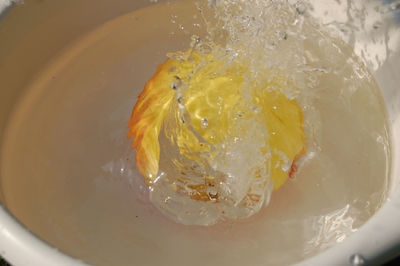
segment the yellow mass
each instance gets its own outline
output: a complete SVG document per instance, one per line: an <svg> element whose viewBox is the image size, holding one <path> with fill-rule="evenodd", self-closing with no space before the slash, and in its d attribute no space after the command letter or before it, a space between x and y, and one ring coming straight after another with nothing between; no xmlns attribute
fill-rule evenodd
<svg viewBox="0 0 400 266"><path fill-rule="evenodd" d="M239 141L247 129L245 121L262 124L266 132L255 132L254 134L263 134L259 146L265 157L265 165L275 190L282 186L285 182L296 170L295 161L304 154L306 150L302 111L295 99L289 99L284 92L288 82L283 75L266 71L256 79L248 81L250 71L245 65L231 61L228 65L226 60L219 59L209 53L187 52L181 54L180 58L172 57L159 66L157 71L152 78L148 81L133 110L129 126L130 130L128 136L133 138L132 148L136 148L136 161L137 167L150 186L156 179L159 174L160 148L159 138L163 127L171 131L166 137L172 140L172 135L180 154L191 160L199 160L199 155L205 154L211 162L214 158L213 147L226 147L222 144ZM191 199L206 201L211 200L218 200L218 196L211 198L206 195L206 184L212 177L204 176L204 185L198 184L192 187L197 193L191 193ZM249 188L248 195L252 194Z"/></svg>

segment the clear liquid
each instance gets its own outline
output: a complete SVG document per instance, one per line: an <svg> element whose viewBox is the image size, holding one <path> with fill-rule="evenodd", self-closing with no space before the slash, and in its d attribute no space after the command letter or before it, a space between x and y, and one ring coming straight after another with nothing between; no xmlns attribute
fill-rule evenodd
<svg viewBox="0 0 400 266"><path fill-rule="evenodd" d="M336 78L351 73L364 73L341 67L338 73L329 72L318 77L319 81L312 103L305 102L303 106L308 123L321 120L321 126L308 126L311 131L315 128L319 130L308 139L311 154L294 180L290 180L279 190L273 193L269 206L247 220L224 222L209 227L185 226L175 223L162 215L149 201L147 189L135 167L134 153L130 148L130 141L125 138L131 109L144 85L154 72L156 66L164 61L166 52L187 48L192 34L202 35L204 28L192 3L178 2L174 4L158 4L120 17L102 26L64 51L32 82L10 121L2 150L0 166L6 206L36 234L63 251L95 265L159 264L196 265L256 265L261 264L276 265L297 262L343 240L373 215L386 197L389 157L389 143L385 111L378 88L373 80L365 79L352 88L346 80ZM325 58L325 66L341 66L342 61L322 56L329 53L327 46L314 47L311 42L306 50ZM350 48L336 42L347 57L352 58Z"/></svg>

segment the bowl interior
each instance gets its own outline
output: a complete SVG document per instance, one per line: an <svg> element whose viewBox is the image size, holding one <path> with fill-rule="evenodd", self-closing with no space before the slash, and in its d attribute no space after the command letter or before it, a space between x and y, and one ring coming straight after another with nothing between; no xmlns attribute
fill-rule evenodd
<svg viewBox="0 0 400 266"><path fill-rule="evenodd" d="M342 245L319 255L314 262L333 261L347 264L351 255L363 251L365 259L372 261L378 261L394 254L391 248L400 243L398 229L394 235L396 221L400 223L400 162L400 119L400 91L398 87L400 80L398 73L400 66L400 31L399 8L395 1L363 1L359 0L346 3L313 1L308 1L313 5L312 14L338 34L349 44L354 47L355 51L370 69L382 90L382 94L386 104L392 139L392 150L391 183L389 196L391 200L356 233ZM0 15L0 79L1 83L0 100L0 141L5 136L8 123L20 98L25 95L27 86L39 76L41 70L52 64L55 57L61 54L98 27L113 19L152 5L159 1L137 0L121 0L115 1L101 0L39 1L27 0L22 4L15 4ZM115 229L122 232L128 228L117 227L126 223L120 222L133 217L113 217L107 212L100 218L98 223L85 225L88 234L94 239L99 231L103 233L108 242L99 241L98 246L88 248L85 237L77 238L73 246L66 240L68 235L80 235L71 225L84 222L55 209L50 209L45 201L40 202L42 209L30 209L31 204L25 198L41 200L37 193L47 193L47 181L36 183L25 180L13 180L16 191L8 191L6 195L15 195L9 203L1 186L7 178L0 169L0 200L10 213L36 235L67 254L72 254L81 259L98 265L123 264L124 260L118 261L118 250L113 250L114 257L108 260L96 259L97 249L118 249L117 243L125 240L114 238ZM118 184L93 184L83 178L81 187L73 186L67 182L57 185L65 187L66 194L74 190L69 199L71 209L75 202L86 202L93 200L100 202L99 206L127 213L131 211L115 204L115 191L120 191L120 195L128 195L131 187ZM143 238L138 234L126 234L126 244L131 249L140 251L140 258L144 260L158 252L163 252L159 245L169 245L167 240L156 243ZM134 82L144 83L158 63L154 63L137 70L130 75L117 77ZM93 198L89 199L84 188L91 186L105 187L115 186L102 196L96 197L96 193L91 194ZM150 60L139 52L143 44L138 43L138 52L130 58L121 59L126 61L125 68L130 68L128 60ZM378 245L369 251L365 244L366 235L376 235ZM166 44L153 56L155 60L170 50L171 46ZM160 13L153 17L147 16L146 23L156 23L164 15ZM43 225L38 217L48 216L49 225ZM130 112L131 105L121 106L120 112ZM82 205L81 211L90 216L92 210ZM106 221L114 220L115 228L108 228ZM58 119L54 113L43 113L51 119ZM47 199L68 198L61 195L53 195ZM385 232L379 234L375 228L387 227ZM93 58L93 78L96 73L96 62ZM54 109L62 103L62 99L54 104ZM363 16L353 17L356 12L362 12ZM149 217L157 214L155 209L150 212ZM178 234L190 229L176 230ZM89 108L81 111L88 113L92 112ZM134 199L127 197L121 200L129 201ZM89 142L87 147L96 150ZM103 38L94 33L93 38ZM104 117L111 110L105 109ZM131 222L141 224L140 219ZM60 140L55 139L53 147ZM211 257L217 254L203 254ZM144 184L131 184L138 187ZM111 93L103 97L112 97ZM66 123L66 127L75 125ZM187 44L183 41L182 48ZM199 231L197 237L202 237ZM166 34L165 38L172 38Z"/></svg>

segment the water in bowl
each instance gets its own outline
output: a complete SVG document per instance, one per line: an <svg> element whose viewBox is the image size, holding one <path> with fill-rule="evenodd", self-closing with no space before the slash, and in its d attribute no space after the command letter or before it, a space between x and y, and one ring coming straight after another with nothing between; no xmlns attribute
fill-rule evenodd
<svg viewBox="0 0 400 266"><path fill-rule="evenodd" d="M294 180L290 180L279 190L273 193L269 205L254 216L244 220L221 222L209 227L187 226L176 223L162 215L149 200L148 189L135 166L134 153L126 136L130 113L138 95L159 64L165 60L167 52L185 49L189 44L191 35L206 36L206 26L197 6L187 1L156 4L119 17L99 27L59 53L30 84L10 120L1 153L2 186L7 207L36 234L61 250L92 264L101 265L125 265L139 262L143 264L213 265L284 264L296 262L313 255L343 240L371 217L384 201L388 187L390 146L385 108L378 88L373 78L344 43L309 26L303 28L305 38L301 43L291 40L290 32L286 40L282 31L275 35L288 41L269 54L271 62L293 62L286 67L288 75L295 76L303 91L301 104L305 116L309 150L303 165ZM303 60L302 69L290 67Z"/></svg>

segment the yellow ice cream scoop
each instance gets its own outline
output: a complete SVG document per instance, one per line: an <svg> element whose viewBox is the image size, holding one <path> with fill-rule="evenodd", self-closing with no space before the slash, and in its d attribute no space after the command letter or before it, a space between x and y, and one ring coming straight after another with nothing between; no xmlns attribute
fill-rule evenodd
<svg viewBox="0 0 400 266"><path fill-rule="evenodd" d="M202 161L202 156L207 157L206 162L216 169L234 169L226 166L229 162L220 162L221 158L234 158L225 155L234 153L242 139L254 139L256 145L248 148L255 147L260 150L264 167L250 171L255 176L241 177L255 180L264 174L259 171L266 171L273 182L273 189L278 189L295 170L295 162L306 150L302 111L295 99L289 99L284 93L288 81L278 72L270 73L266 71L256 79L251 79L250 71L245 64L218 57L209 53L202 54L190 51L182 54L178 59L170 58L160 65L152 78L148 81L133 110L129 126L130 130L128 136L134 138L132 147L136 149L136 165L150 186L159 176L160 147L159 136L165 132L161 130L165 126L166 138L174 143L180 154L189 160ZM204 183L198 182L189 186L191 199L205 201L218 201L218 195L207 193L207 187L215 176L203 176ZM248 198L256 201L257 197L252 196L252 188L250 184L246 189ZM176 190L189 191L187 189L177 186ZM267 186L267 180L260 185ZM242 168L246 167L247 163L242 163ZM259 129L251 132L251 128ZM242 148L239 152L244 153ZM225 173L230 175L235 173Z"/></svg>

